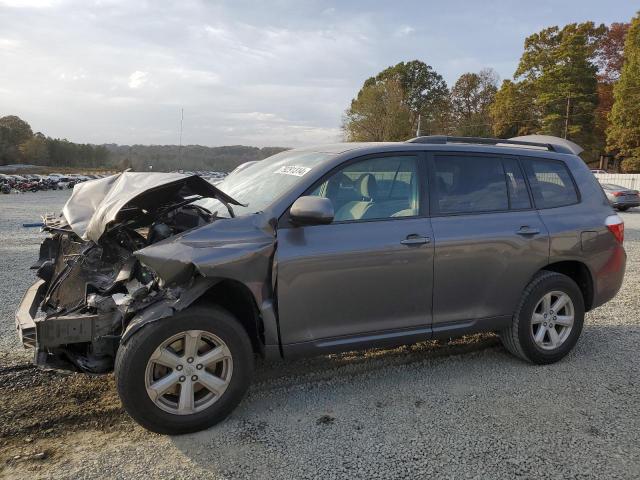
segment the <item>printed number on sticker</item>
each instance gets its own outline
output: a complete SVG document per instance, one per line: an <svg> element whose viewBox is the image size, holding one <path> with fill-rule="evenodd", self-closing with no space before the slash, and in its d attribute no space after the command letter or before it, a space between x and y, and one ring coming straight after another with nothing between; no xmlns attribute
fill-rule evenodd
<svg viewBox="0 0 640 480"><path fill-rule="evenodd" d="M290 175L297 176L301 177L311 170L310 168L299 166L283 166L274 172L275 173Z"/></svg>

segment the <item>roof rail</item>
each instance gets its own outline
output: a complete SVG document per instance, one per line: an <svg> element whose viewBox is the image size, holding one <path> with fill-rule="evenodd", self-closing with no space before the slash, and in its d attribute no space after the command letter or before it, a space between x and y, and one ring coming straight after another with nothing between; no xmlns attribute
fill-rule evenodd
<svg viewBox="0 0 640 480"><path fill-rule="evenodd" d="M438 135L432 135L430 136L424 136L416 137L406 141L408 143L435 144L461 143L466 144L478 144L500 146L506 146L511 145L524 147L543 148L551 152L564 153L572 153L569 149L562 145L547 143L536 142L516 140L475 137L461 137Z"/></svg>

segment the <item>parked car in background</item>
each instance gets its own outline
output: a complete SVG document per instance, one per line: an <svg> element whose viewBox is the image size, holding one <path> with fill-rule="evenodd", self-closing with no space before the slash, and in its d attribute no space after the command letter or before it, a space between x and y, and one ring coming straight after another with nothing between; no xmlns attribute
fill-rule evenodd
<svg viewBox="0 0 640 480"><path fill-rule="evenodd" d="M104 180L77 185L61 216L45 218L44 230L50 233L39 252L38 281L27 291L16 313L16 326L24 346L34 347L36 365L95 373L115 372L117 388L126 411L143 426L156 432L176 434L200 430L223 420L243 398L252 377L255 356L278 359L405 344L481 331L497 331L508 352L536 365L557 362L570 352L580 337L585 313L614 298L622 283L626 261L623 220L613 212L597 181L578 155L580 147L560 138L505 140L429 136L398 143L346 143L283 152L237 171L215 186L195 174L124 172Z"/></svg>
<svg viewBox="0 0 640 480"><path fill-rule="evenodd" d="M600 169L592 169L591 172L595 174L607 174L608 172L606 170Z"/></svg>
<svg viewBox="0 0 640 480"><path fill-rule="evenodd" d="M604 183L603 182L602 187L611 205L616 209L620 211L625 211L631 208L640 206L640 196L638 191L614 184Z"/></svg>

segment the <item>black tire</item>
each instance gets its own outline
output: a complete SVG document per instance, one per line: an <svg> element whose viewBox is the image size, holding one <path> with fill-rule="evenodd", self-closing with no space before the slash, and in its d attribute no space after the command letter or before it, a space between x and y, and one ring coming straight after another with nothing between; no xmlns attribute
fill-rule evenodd
<svg viewBox="0 0 640 480"><path fill-rule="evenodd" d="M147 429L160 434L185 434L205 429L225 419L242 400L251 381L254 367L254 358L251 342L246 332L239 322L227 311L219 307L205 304L191 307L170 317L149 324L136 333L118 350L115 363L115 376L117 389L125 410L141 425ZM147 393L145 382L147 362L156 348L172 336L188 330L201 330L212 333L224 341L230 350L233 363L233 369L228 386L217 401L202 411L187 415L172 414L159 408L151 399Z"/></svg>
<svg viewBox="0 0 640 480"><path fill-rule="evenodd" d="M577 342L583 327L584 317L584 300L581 290L570 277L556 272L546 271L540 271L525 289L520 302L513 316L512 323L510 327L500 332L501 341L507 350L514 355L524 360L537 364L550 364L558 361L568 354ZM553 291L560 291L566 293L570 298L573 304L574 314L574 322L571 330L565 341L558 347L552 350L541 349L535 342L531 328L533 314L537 304L544 295Z"/></svg>
<svg viewBox="0 0 640 480"><path fill-rule="evenodd" d="M618 210L622 212L628 211L627 210L631 207L625 206L623 207L617 207Z"/></svg>

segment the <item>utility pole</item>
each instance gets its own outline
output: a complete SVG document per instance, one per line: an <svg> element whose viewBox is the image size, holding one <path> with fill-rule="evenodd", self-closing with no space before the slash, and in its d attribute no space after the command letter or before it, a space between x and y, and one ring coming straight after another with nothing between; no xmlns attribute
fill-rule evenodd
<svg viewBox="0 0 640 480"><path fill-rule="evenodd" d="M566 112L565 119L564 135L564 139L567 139L568 133L569 120L570 104L571 99L570 94L567 98Z"/></svg>
<svg viewBox="0 0 640 480"><path fill-rule="evenodd" d="M416 137L420 137L421 135L421 116L419 113L417 125Z"/></svg>
<svg viewBox="0 0 640 480"><path fill-rule="evenodd" d="M182 141L183 129L183 127L184 109L182 107L181 110L181 115L180 128L179 143L178 160L178 164L179 168L182 166L181 161Z"/></svg>

